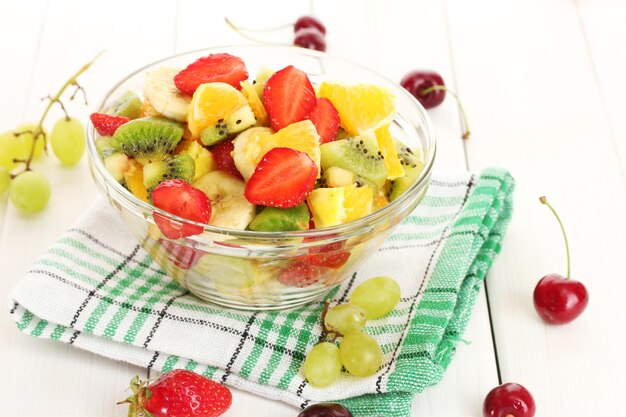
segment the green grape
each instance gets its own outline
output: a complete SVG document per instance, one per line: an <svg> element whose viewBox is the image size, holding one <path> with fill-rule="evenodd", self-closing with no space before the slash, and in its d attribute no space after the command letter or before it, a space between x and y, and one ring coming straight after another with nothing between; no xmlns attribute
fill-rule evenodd
<svg viewBox="0 0 626 417"><path fill-rule="evenodd" d="M79 162L85 150L85 131L83 125L78 119L72 118L67 119L63 117L56 122L52 130L50 137L50 142L53 152L63 165L73 165Z"/></svg>
<svg viewBox="0 0 626 417"><path fill-rule="evenodd" d="M33 133L25 133L18 136L18 139L21 144L22 148L21 154L17 157L20 159L27 159L30 154L33 141ZM34 153L33 155L33 159L36 159L43 155L44 151L44 140L43 135L39 135L36 140ZM33 123L28 123L18 126L14 131L15 133L26 132L33 132L37 130L38 126Z"/></svg>
<svg viewBox="0 0 626 417"><path fill-rule="evenodd" d="M14 206L19 210L25 213L35 213L44 209L49 201L51 192L50 184L47 178L41 173L32 171L28 171L19 175L13 179L9 192L10 199Z"/></svg>
<svg viewBox="0 0 626 417"><path fill-rule="evenodd" d="M356 305L346 304L340 304L328 310L324 319L324 323L327 329L332 332L338 332L344 335L351 332L360 331L364 328L366 321L366 314L364 310Z"/></svg>
<svg viewBox="0 0 626 417"><path fill-rule="evenodd" d="M15 136L12 131L8 131L0 134L0 165L10 171L16 168L19 164L13 162L14 158L21 159L22 157L22 145L19 140Z"/></svg>
<svg viewBox="0 0 626 417"><path fill-rule="evenodd" d="M9 189L10 185L11 179L9 171L5 168L1 166L0 167L0 196L1 196Z"/></svg>
<svg viewBox="0 0 626 417"><path fill-rule="evenodd" d="M352 332L344 336L339 346L340 355L343 365L350 374L361 377L370 376L377 372L382 362L382 352L376 340L367 334L362 332Z"/></svg>
<svg viewBox="0 0 626 417"><path fill-rule="evenodd" d="M311 385L318 387L324 387L329 385L337 379L342 369L342 364L339 349L335 344L327 342L322 342L315 346L309 353L304 361L303 370L305 377Z"/></svg>
<svg viewBox="0 0 626 417"><path fill-rule="evenodd" d="M350 297L349 303L361 307L365 312L368 320L378 318L384 316L394 309L400 299L400 288L397 282L393 278L381 276L367 280L356 287L353 291Z"/></svg>

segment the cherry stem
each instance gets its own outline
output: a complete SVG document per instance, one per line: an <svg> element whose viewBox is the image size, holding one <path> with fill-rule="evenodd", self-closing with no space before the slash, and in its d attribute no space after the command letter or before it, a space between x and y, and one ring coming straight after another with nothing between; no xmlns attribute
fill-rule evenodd
<svg viewBox="0 0 626 417"><path fill-rule="evenodd" d="M236 30L238 29L238 31L257 32L261 33L264 32L270 32L295 26L294 25L294 23L290 23L282 25L266 28L253 28L241 26L237 26L232 23L229 19L225 17L225 21L232 27Z"/></svg>
<svg viewBox="0 0 626 417"><path fill-rule="evenodd" d="M232 23L226 16L224 19L227 24L236 32L240 35L247 39L257 43L267 43L267 42L257 39L251 36L246 33L240 28Z"/></svg>
<svg viewBox="0 0 626 417"><path fill-rule="evenodd" d="M32 130L14 133L16 137L29 133L33 135L33 139L28 158L23 161L25 165L24 170L16 174L12 175L12 179L24 172L29 171L34 155L36 144L40 136L44 142L44 149L46 149L46 135L43 129L43 124L50 110L55 103L59 104L63 111L67 119L69 119L68 113L60 99L61 97L68 87L75 86L82 91L82 87L77 82L77 78L88 69L94 62L105 51L101 51L90 61L82 66L80 69L65 82L57 93L53 96L47 96L42 99L49 99L48 104L37 124L37 126ZM74 98L74 93L70 100Z"/></svg>
<svg viewBox="0 0 626 417"><path fill-rule="evenodd" d="M447 92L452 95L455 99L457 103L460 110L462 119L464 132L463 131L462 138L464 139L468 139L470 135L469 125L467 119L466 113L460 99L455 92L448 88L444 85L435 85L420 91L419 94L425 96L430 93L434 91L438 91L442 90Z"/></svg>
<svg viewBox="0 0 626 417"><path fill-rule="evenodd" d="M565 243L566 252L567 258L567 272L566 279L569 279L570 275L570 254L568 241L566 233L563 225L561 220L559 216L551 204L547 200L546 196L542 196L539 200L543 204L547 206L552 212L556 218L560 226Z"/></svg>

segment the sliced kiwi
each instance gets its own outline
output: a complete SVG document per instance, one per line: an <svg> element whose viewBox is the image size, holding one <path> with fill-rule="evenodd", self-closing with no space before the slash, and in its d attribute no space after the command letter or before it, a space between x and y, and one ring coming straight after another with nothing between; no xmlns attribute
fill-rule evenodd
<svg viewBox="0 0 626 417"><path fill-rule="evenodd" d="M110 114L117 115L133 119L139 118L141 113L141 109L143 104L142 100L132 91L127 91L120 96L117 100L107 107L105 113Z"/></svg>
<svg viewBox="0 0 626 417"><path fill-rule="evenodd" d="M223 140L252 126L256 123L255 117L249 105L246 105L234 112L228 117L223 119L219 119L215 125L205 128L201 133L201 140L204 145L211 146L220 142Z"/></svg>
<svg viewBox="0 0 626 417"><path fill-rule="evenodd" d="M384 162L375 139L364 137L354 137L346 139L334 141L320 145L321 155L321 165L324 170L334 166L345 169L352 172L358 177L371 182L375 185L374 190L382 187L386 179L387 173L387 169Z"/></svg>
<svg viewBox="0 0 626 417"><path fill-rule="evenodd" d="M404 169L405 175L391 181L389 191L389 198L391 202L396 199L407 190L411 187L411 185L419 178L424 166L420 150L414 151L409 147L401 143L396 141L396 148L400 162Z"/></svg>
<svg viewBox="0 0 626 417"><path fill-rule="evenodd" d="M419 150L414 151L409 147L399 142L396 142L396 148L400 162L403 167L405 171L405 176L410 177L417 179L423 170L424 164L421 154L421 151Z"/></svg>
<svg viewBox="0 0 626 417"><path fill-rule="evenodd" d="M258 96L262 99L263 97L263 92L265 85L267 81L274 73L270 68L266 67L261 67L255 78L253 82L254 89L255 89Z"/></svg>
<svg viewBox="0 0 626 417"><path fill-rule="evenodd" d="M143 167L144 184L149 193L159 184L163 181L169 179L182 179L190 183L193 180L195 172L195 161L188 153L182 153L161 161L153 162L148 164Z"/></svg>
<svg viewBox="0 0 626 417"><path fill-rule="evenodd" d="M112 142L111 137L99 137L95 142L96 149L99 155L103 160L115 153L116 149Z"/></svg>
<svg viewBox="0 0 626 417"><path fill-rule="evenodd" d="M116 150L124 153L128 156L134 158L143 165L164 160L173 152L180 141L182 137L184 130L180 123L161 118L140 118L131 121L119 127L113 136L112 140Z"/></svg>
<svg viewBox="0 0 626 417"><path fill-rule="evenodd" d="M271 232L288 231L307 230L309 227L309 222L310 214L306 202L294 207L285 209L270 207L266 207L256 215L247 228L256 231L266 231Z"/></svg>

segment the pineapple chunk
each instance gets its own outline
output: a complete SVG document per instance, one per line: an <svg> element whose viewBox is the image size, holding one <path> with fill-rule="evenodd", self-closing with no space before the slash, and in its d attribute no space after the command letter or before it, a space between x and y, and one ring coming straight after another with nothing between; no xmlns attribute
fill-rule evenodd
<svg viewBox="0 0 626 417"><path fill-rule="evenodd" d="M135 160L131 159L130 158L129 163L130 168L123 173L124 177L127 188L138 198L145 202L149 202L148 197L148 193L143 180L143 166Z"/></svg>
<svg viewBox="0 0 626 417"><path fill-rule="evenodd" d="M346 186L354 184L355 180L355 174L350 171L336 166L332 166L324 171L324 176L329 187L339 187Z"/></svg>
<svg viewBox="0 0 626 417"><path fill-rule="evenodd" d="M314 190L307 199L307 203L312 213L314 222L316 228L321 228L333 226L343 223L346 217L346 213L344 207L345 191L344 187L339 187L335 188L319 188Z"/></svg>
<svg viewBox="0 0 626 417"><path fill-rule="evenodd" d="M398 157L393 140L390 134L388 124L375 131L376 138L380 152L384 158L384 162L387 169L387 179L392 180L406 175L404 169Z"/></svg>
<svg viewBox="0 0 626 417"><path fill-rule="evenodd" d="M189 145L184 151L190 155L194 159L195 163L195 172L193 180L195 180L203 176L207 173L218 169L217 165L211 152L207 149L194 140Z"/></svg>
<svg viewBox="0 0 626 417"><path fill-rule="evenodd" d="M357 187L353 184L348 186L329 188L319 188L313 191L307 200L316 228L320 228L334 226L360 218L371 213L373 209L373 205L374 197L372 189L366 186L362 187Z"/></svg>
<svg viewBox="0 0 626 417"><path fill-rule="evenodd" d="M350 186L344 187L344 207L346 215L344 222L355 220L370 214L372 213L374 196L371 188L367 186L359 187L354 185Z"/></svg>

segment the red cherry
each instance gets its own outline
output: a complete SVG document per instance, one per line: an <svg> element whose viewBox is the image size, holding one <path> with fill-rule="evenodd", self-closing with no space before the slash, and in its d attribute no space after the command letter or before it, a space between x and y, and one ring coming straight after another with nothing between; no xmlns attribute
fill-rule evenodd
<svg viewBox="0 0 626 417"><path fill-rule="evenodd" d="M442 103L445 98L446 93L446 89L432 89L432 87L439 86L445 86L443 79L438 73L427 71L411 71L400 82L401 86L407 90L427 109L435 107Z"/></svg>
<svg viewBox="0 0 626 417"><path fill-rule="evenodd" d="M461 102L457 95L453 91L446 87L442 77L438 73L430 71L416 71L410 72L404 76L400 83L402 87L408 91L421 103L423 107L427 109L435 107L442 103L445 98L446 92L450 93L456 100L462 117L464 127L464 131L462 135L463 140L469 138L470 133L466 114Z"/></svg>
<svg viewBox="0 0 626 417"><path fill-rule="evenodd" d="M505 383L491 390L487 395L484 401L483 408L483 417L533 417L535 413L535 402L529 391L521 385L516 383Z"/></svg>
<svg viewBox="0 0 626 417"><path fill-rule="evenodd" d="M570 260L569 247L566 233L560 218L554 209L550 204L545 197L540 197L540 202L548 207L554 214L561 228L565 243L567 258L567 278L557 274L550 274L543 277L536 285L533 295L534 305L537 312L544 321L551 324L562 324L570 322L579 316L586 309L589 299L587 289L581 282L570 279Z"/></svg>
<svg viewBox="0 0 626 417"><path fill-rule="evenodd" d="M533 295L535 308L542 319L551 324L564 324L572 321L582 313L588 304L588 293L585 287L581 282L566 278L558 274L550 274L545 276L540 280L535 288Z"/></svg>
<svg viewBox="0 0 626 417"><path fill-rule="evenodd" d="M298 30L295 34L294 45L310 49L321 51L326 51L326 44L324 36L319 30L313 27L309 28L305 28Z"/></svg>
<svg viewBox="0 0 626 417"><path fill-rule="evenodd" d="M317 19L311 16L303 16L298 18L294 24L294 32L298 32L300 29L309 28L314 28L318 30L322 35L326 35L326 29L324 25Z"/></svg>

